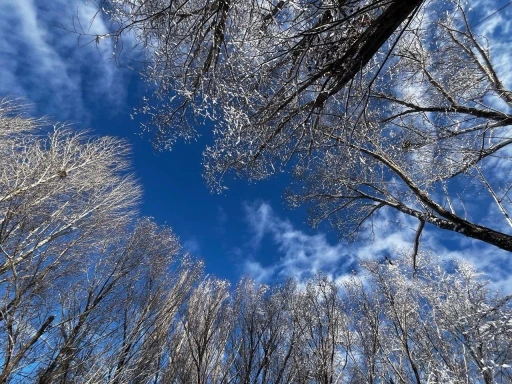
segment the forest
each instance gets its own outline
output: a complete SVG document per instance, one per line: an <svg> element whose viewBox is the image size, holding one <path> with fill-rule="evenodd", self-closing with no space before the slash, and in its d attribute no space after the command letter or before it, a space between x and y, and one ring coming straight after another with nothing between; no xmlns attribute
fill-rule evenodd
<svg viewBox="0 0 512 384"><path fill-rule="evenodd" d="M481 5L479 1L438 0L112 0L95 3L98 17L110 21L108 33L91 33L76 19L66 31L95 46L111 41L118 61L126 53L125 39L136 42L138 72L152 93L134 114L146 116L142 129L150 133L155 148L169 151L178 140L194 141L201 129L213 127L213 142L203 149L204 178L213 193L225 192L229 179L262 180L283 173L292 176L284 196L291 207L307 206L312 226L327 224L345 241L372 242L366 235L379 229L374 223L382 211L404 216L416 224L410 247L383 258L369 255L351 271L336 277L320 271L305 279L291 277L267 284L247 276L231 282L206 272L204 262L184 249L173 229L139 213L144 187L133 173L129 140L75 129L72 125L33 115L25 101L8 96L0 99L0 383L181 383L185 384L486 383L512 383L512 295L493 288L492 279L463 258L448 259L421 247L425 227L490 246L501 252L512 252L510 159L512 115L512 77L505 64L511 59L509 46L497 40L490 29L476 28L512 3L471 18L470 10Z"/></svg>

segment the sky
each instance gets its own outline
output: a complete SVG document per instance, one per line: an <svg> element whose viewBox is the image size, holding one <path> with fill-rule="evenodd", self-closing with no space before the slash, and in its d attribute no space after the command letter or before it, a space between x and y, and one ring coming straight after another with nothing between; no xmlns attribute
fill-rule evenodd
<svg viewBox="0 0 512 384"><path fill-rule="evenodd" d="M130 116L148 90L137 74L122 57L117 61L110 41L103 40L96 44L71 33L68 29L82 28L92 34L106 32L106 25L99 16L90 24L96 9L84 0L0 0L0 96L20 97L32 105L31 113L36 116L46 115L55 121L68 121L77 129L89 129L93 135L112 135L124 138L132 145L133 170L145 190L139 214L153 217L158 223L171 226L180 239L185 250L205 261L206 272L235 282L244 275L265 283L281 281L289 277L304 279L319 271L339 280L356 269L359 261L368 258L380 258L400 252L411 252L417 222L401 218L399 226L390 226L388 222L397 220L386 211L377 218L373 241L345 242L325 224L314 230L306 225L306 209L288 210L282 196L287 183L286 174L256 183L249 183L245 180L232 180L226 185L230 188L221 195L210 193L202 177L202 151L211 140L211 134L206 129L198 141L190 144L178 143L171 151L155 152L148 137L141 134L139 116ZM512 258L508 253L458 235L427 226L422 237L421 249L431 251L444 260L459 258L469 260L486 273L497 289L512 293ZM510 29L510 22L504 23L512 14L509 8L482 22L478 28L503 35ZM475 1L484 17L508 2L500 0L493 2ZM124 40L126 54L137 55L129 50L131 41L128 35ZM497 39L498 49L508 51L510 46ZM360 238L370 237L368 232Z"/></svg>

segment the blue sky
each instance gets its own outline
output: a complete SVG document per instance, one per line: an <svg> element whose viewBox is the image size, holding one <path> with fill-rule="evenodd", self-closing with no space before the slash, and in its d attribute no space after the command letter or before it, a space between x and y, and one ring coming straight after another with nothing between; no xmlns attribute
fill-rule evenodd
<svg viewBox="0 0 512 384"><path fill-rule="evenodd" d="M47 115L56 120L71 122L78 129L89 128L93 134L122 136L132 144L134 170L144 189L143 203L140 208L141 214L154 217L159 224L169 224L180 237L185 249L205 260L207 272L234 281L246 274L264 282L275 281L291 276L304 278L320 270L338 279L355 268L359 259L384 256L401 249L410 253L416 225L414 221L402 220L399 228L385 223L395 217L379 217L373 242L344 243L325 225L316 230L306 226L306 209L288 210L282 198L287 179L285 175L251 185L244 180L233 180L228 183L229 189L222 195L210 194L202 178L202 151L211 138L206 130L196 144L178 143L171 152L154 152L148 138L140 135L139 120L130 118L133 108L137 107L146 90L137 73L126 66L122 58L119 65L113 58L111 43L105 40L82 46L87 40L78 41L77 36L57 26L61 23L71 28L73 17L78 15L84 28L88 28L95 11L86 1L60 0L1 0L0 8L0 96L21 97L33 104L33 115ZM430 249L444 259L462 257L468 259L487 272L497 287L512 291L512 259L507 253L457 235L436 230L427 226L422 239L422 249ZM480 27L505 33L504 20L512 15L509 10L485 21ZM90 28L90 33L101 33L106 31L103 21L98 18ZM130 45L130 36L125 39L125 53ZM506 1L496 1L493 8L497 9ZM510 46L501 44L500 50L508 50Z"/></svg>

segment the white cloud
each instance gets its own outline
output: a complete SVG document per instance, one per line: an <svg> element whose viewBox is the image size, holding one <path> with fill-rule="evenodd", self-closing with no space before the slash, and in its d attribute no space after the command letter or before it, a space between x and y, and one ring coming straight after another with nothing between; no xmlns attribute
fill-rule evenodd
<svg viewBox="0 0 512 384"><path fill-rule="evenodd" d="M95 43L79 47L78 35L60 28L59 24L72 28L73 19L79 20L86 31L92 34L107 32L106 26L100 17L96 17L94 22L89 26L96 9L86 2L62 0L43 1L33 0L5 0L0 3L0 77L0 96L8 96L23 97L34 104L38 111L55 116L58 120L77 119L87 122L92 113L87 110L86 103L111 103L113 111L123 104L126 98L126 86L125 75L111 58L113 50L112 42L105 38L96 47Z"/></svg>
<svg viewBox="0 0 512 384"><path fill-rule="evenodd" d="M264 267L258 262L249 260L245 260L243 266L245 274L246 274L256 281L259 282L266 282L271 280L276 268L274 267Z"/></svg>
<svg viewBox="0 0 512 384"><path fill-rule="evenodd" d="M394 258L398 253L412 254L413 243L418 223L409 217L401 217L399 221L393 213L384 211L374 219L374 227L363 233L359 242L351 243L340 242L335 244L330 243L323 233L308 234L296 228L291 222L276 215L269 204L264 201L245 205L245 213L252 237L250 241L253 253L246 251L239 254L250 255L243 262L244 273L260 282L264 282L291 277L303 281L317 272L321 272L336 280L343 280L356 268L359 261L366 259L383 259L385 255ZM489 245L452 232L437 229L427 224L421 237L420 250L429 252L447 262L454 259L470 261L479 270L485 273L494 289L507 293L512 293L512 259L510 253ZM266 236L275 247L276 261L268 266L254 257ZM373 235L373 241L369 240Z"/></svg>
<svg viewBox="0 0 512 384"><path fill-rule="evenodd" d="M263 202L259 202L245 206L246 216L252 236L250 243L253 248L253 254L262 242L265 236L269 237L275 247L276 255L279 255L277 262L269 266L265 266L253 257L248 259L244 263L245 273L259 281L269 281L275 278L293 277L302 281L315 274L321 272L335 279L339 278L356 268L358 261L367 258L382 257L410 246L414 232L405 226L402 231L391 230L389 225L384 225L375 232L375 238L373 242L348 244L343 242L333 244L329 242L325 234L320 232L309 234L295 228L291 222L276 215L269 204ZM374 224L378 227L387 219L383 217Z"/></svg>
<svg viewBox="0 0 512 384"><path fill-rule="evenodd" d="M509 3L504 0L497 1L477 0L473 0L469 3L472 5L472 10L469 14L469 19L472 26L474 26L477 34L485 37L486 42L491 48L490 52L492 61L497 73L501 80L508 89L512 86L512 64L510 58L510 45L512 42L512 5L506 5Z"/></svg>

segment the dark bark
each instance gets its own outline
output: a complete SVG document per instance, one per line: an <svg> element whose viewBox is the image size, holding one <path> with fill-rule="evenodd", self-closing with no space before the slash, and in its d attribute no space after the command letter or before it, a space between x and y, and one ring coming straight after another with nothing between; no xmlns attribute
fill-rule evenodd
<svg viewBox="0 0 512 384"><path fill-rule="evenodd" d="M447 218L441 218L431 214L426 213L409 208L404 205L398 204L395 205L387 204L408 215L412 216L436 226L439 228L456 232L477 240L483 241L504 250L512 252L512 236L465 220L456 215L450 213L447 215L442 215Z"/></svg>
<svg viewBox="0 0 512 384"><path fill-rule="evenodd" d="M423 0L394 0L378 18L374 20L363 34L356 40L342 57L334 62L326 68L325 72L333 71L340 74L336 80L336 85L331 91L319 95L315 103L317 105L321 105L329 97L336 93L353 79L356 75L374 56L377 52L399 27L405 21L414 14L416 10L423 2Z"/></svg>

